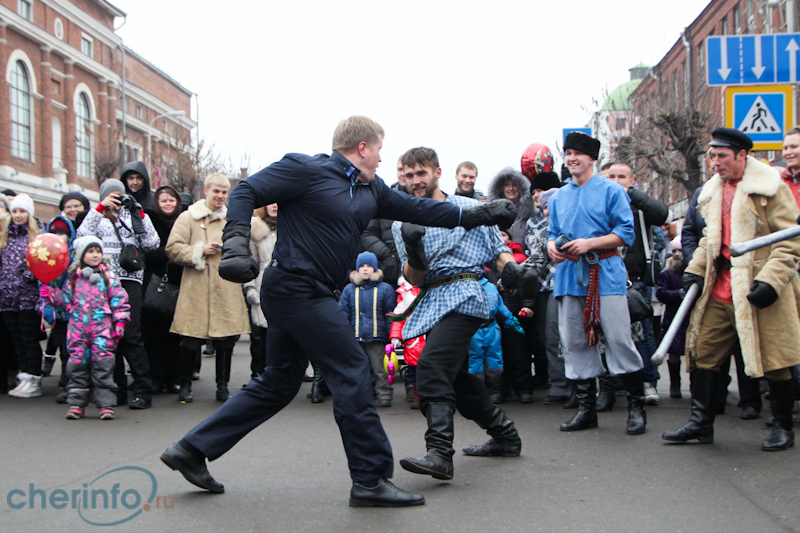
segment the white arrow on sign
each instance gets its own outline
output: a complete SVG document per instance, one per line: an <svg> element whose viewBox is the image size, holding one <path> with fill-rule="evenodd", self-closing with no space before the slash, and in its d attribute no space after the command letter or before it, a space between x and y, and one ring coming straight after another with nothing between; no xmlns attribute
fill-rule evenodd
<svg viewBox="0 0 800 533"><path fill-rule="evenodd" d="M761 36L756 34L755 39L755 66L751 68L753 72L757 79L760 79L766 68L762 64L762 49Z"/></svg>
<svg viewBox="0 0 800 533"><path fill-rule="evenodd" d="M727 38L723 36L720 40L721 60L721 68L717 70L723 81L726 81L731 71L728 67L727 46Z"/></svg>
<svg viewBox="0 0 800 533"><path fill-rule="evenodd" d="M797 81L797 60L796 53L800 48L794 39L792 39L787 46L785 50L789 52L790 81L795 82Z"/></svg>

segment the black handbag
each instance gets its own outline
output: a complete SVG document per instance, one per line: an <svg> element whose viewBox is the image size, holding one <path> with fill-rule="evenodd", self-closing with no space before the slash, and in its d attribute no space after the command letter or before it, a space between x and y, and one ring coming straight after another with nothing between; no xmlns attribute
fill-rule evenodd
<svg viewBox="0 0 800 533"><path fill-rule="evenodd" d="M160 279L155 275L151 275L143 300L142 309L147 312L166 317L173 318L176 309L179 292L179 287L169 283L166 272Z"/></svg>
<svg viewBox="0 0 800 533"><path fill-rule="evenodd" d="M126 244L123 242L116 224L112 224L117 237L121 244L122 245L118 262L121 268L128 272L135 272L144 269L144 256L137 246ZM120 218L120 223L124 228L133 233L121 219Z"/></svg>
<svg viewBox="0 0 800 533"><path fill-rule="evenodd" d="M653 317L653 309L651 303L645 298L643 294L639 291L628 281L627 296L627 300L630 317L631 324Z"/></svg>

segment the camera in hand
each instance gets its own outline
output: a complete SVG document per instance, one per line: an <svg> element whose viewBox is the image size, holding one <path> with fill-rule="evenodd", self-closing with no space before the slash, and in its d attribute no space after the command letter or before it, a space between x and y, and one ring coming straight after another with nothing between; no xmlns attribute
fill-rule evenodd
<svg viewBox="0 0 800 533"><path fill-rule="evenodd" d="M134 200L128 195L121 195L117 198L121 205L130 211L131 210L132 210L134 204Z"/></svg>

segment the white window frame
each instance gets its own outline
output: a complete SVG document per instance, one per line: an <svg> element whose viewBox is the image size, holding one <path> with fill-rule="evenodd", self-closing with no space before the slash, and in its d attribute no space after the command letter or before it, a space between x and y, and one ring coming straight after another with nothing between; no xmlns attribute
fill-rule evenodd
<svg viewBox="0 0 800 533"><path fill-rule="evenodd" d="M76 127L75 130L76 144L75 148L76 170L78 176L90 179L94 178L94 145L95 141L94 132L95 118L97 114L95 106L94 96L88 86L84 83L80 83L76 88L73 97L73 108L75 112ZM86 97L89 111L88 123L89 129L88 147L84 147L79 141L78 120L79 115L78 112L80 98L83 93ZM88 165L88 176L82 173L81 165L84 164L79 154L82 149L88 150L88 161L84 163Z"/></svg>
<svg viewBox="0 0 800 533"><path fill-rule="evenodd" d="M63 41L64 35L64 26L62 21L60 18L56 18L54 22L54 34L56 38Z"/></svg>
<svg viewBox="0 0 800 533"><path fill-rule="evenodd" d="M12 64L12 79L14 79L13 73L19 64L25 75L26 91L22 90L12 83L9 84L10 123L11 131L11 155L15 158L27 161L33 161L33 98L31 90L31 73L23 61L17 60ZM21 113L27 115L24 119L15 121L13 117ZM18 109L16 114L14 108ZM13 134L17 131L18 135Z"/></svg>
<svg viewBox="0 0 800 533"><path fill-rule="evenodd" d="M90 36L82 32L81 35L81 52L89 57L93 59L94 55L94 39ZM84 43L88 43L89 51L88 55L84 49Z"/></svg>
<svg viewBox="0 0 800 533"><path fill-rule="evenodd" d="M18 0L17 13L22 17L31 22L33 22L34 8L34 0ZM28 17L23 12L25 5L28 9Z"/></svg>
<svg viewBox="0 0 800 533"><path fill-rule="evenodd" d="M140 105L136 105L136 116L138 119L142 119L143 115L143 111L141 106Z"/></svg>
<svg viewBox="0 0 800 533"><path fill-rule="evenodd" d="M31 146L30 159L27 160L31 162L36 162L36 156L34 148L36 145L36 130L35 126L36 122L36 106L34 102L34 98L39 98L36 72L33 67L33 65L26 53L19 49L15 49L10 55L7 62L7 69L5 75L6 82L10 86L12 81L12 70L17 61L21 62L25 65L28 77L29 86L29 90L31 98L30 112L31 128ZM7 89L2 89L10 91L10 87ZM9 102L9 113L10 111L10 100Z"/></svg>

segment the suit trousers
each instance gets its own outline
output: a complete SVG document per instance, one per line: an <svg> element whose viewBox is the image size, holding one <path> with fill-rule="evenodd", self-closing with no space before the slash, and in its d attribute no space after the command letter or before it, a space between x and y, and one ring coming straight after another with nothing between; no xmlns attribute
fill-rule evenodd
<svg viewBox="0 0 800 533"><path fill-rule="evenodd" d="M393 476L392 450L374 404L371 380L372 369L368 359L352 332L352 326L330 289L313 279L286 271L278 267L270 267L264 273L261 295L262 308L269 323L266 333L266 347L269 357L265 371L227 401L219 410L188 433L184 438L211 460L220 457L251 431L270 418L291 402L299 390L309 359L316 368L320 368L333 395L334 417L339 427L352 480L359 483Z"/></svg>

